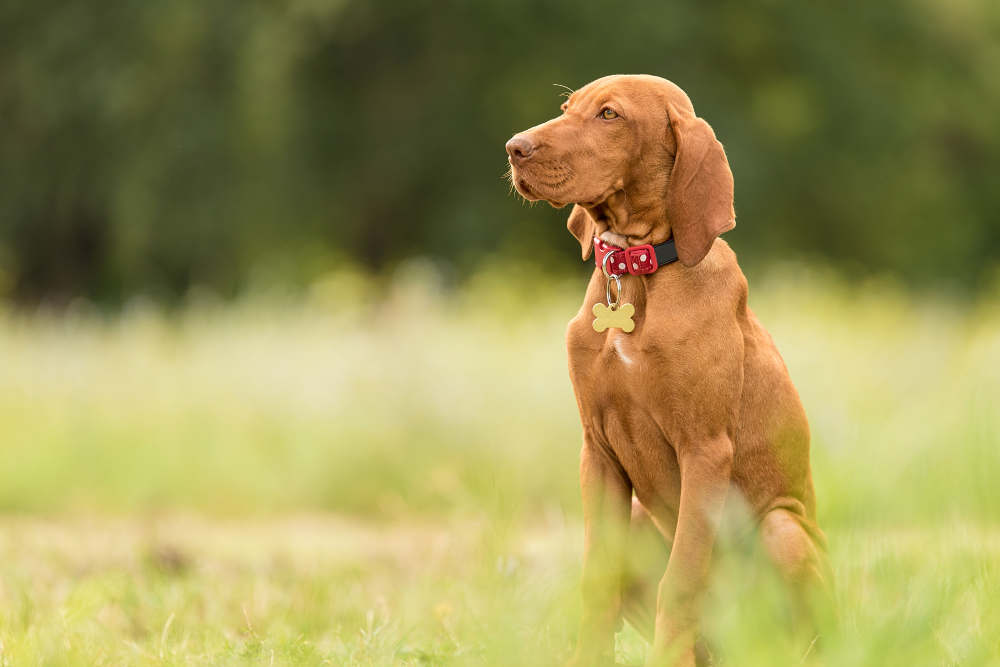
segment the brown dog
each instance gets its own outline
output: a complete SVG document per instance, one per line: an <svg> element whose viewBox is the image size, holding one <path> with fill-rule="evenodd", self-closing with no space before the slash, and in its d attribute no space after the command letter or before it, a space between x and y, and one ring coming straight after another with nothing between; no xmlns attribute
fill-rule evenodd
<svg viewBox="0 0 1000 667"><path fill-rule="evenodd" d="M825 582L824 539L817 525L809 459L809 429L802 405L773 341L747 306L748 285L728 244L716 237L734 226L733 178L722 146L680 87L653 76L608 76L575 91L562 106L562 115L513 137L506 145L516 190L528 200L545 200L556 206L575 204L567 222L588 260L597 238L620 248L673 241L679 260L645 275L622 275L620 301L634 305L634 331L615 323L605 330L592 325L592 308L605 302L608 277L596 266L581 310L567 328L569 366L583 425L581 479L585 525L582 626L574 662L588 664L607 660L621 613L652 641L649 664L694 664L699 600L707 585L712 550L724 508L740 499L759 521L765 549L788 579L803 586ZM634 551L628 540L648 540L654 532L666 560L657 574L655 601L641 596L641 582L620 579L630 569L627 556Z"/></svg>

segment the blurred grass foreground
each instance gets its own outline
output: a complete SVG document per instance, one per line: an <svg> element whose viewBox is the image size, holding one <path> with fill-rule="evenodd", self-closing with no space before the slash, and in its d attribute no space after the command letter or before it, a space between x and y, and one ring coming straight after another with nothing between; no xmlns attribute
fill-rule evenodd
<svg viewBox="0 0 1000 667"><path fill-rule="evenodd" d="M305 293L264 293L231 304L196 295L175 313L138 301L113 320L80 305L60 314L14 310L0 312L0 435L0 511L0 664L553 664L567 657L574 637L581 534L576 474L580 431L565 367L564 326L579 306L583 282L579 278L518 283L500 271L486 271L460 289L446 289L429 264L409 263L392 278L378 279L346 271L327 277ZM829 536L843 622L820 649L825 665L1000 665L1000 307L995 293L970 304L912 296L884 282L845 286L832 276L789 265L751 283L751 304L777 341L805 402L813 430L813 462L822 523ZM781 639L787 609L765 573L736 561L719 569L705 628L723 665L797 665L799 650ZM628 629L619 637L619 662L639 663L646 649Z"/></svg>

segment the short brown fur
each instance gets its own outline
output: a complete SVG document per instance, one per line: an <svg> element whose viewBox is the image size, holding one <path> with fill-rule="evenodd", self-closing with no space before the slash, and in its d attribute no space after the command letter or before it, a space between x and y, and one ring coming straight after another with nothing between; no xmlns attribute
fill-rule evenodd
<svg viewBox="0 0 1000 667"><path fill-rule="evenodd" d="M591 307L604 299L604 277L596 267L580 310L567 329L569 367L583 426L581 479L585 524L583 589L584 613L574 664L596 664L608 659L621 613L652 641L648 664L695 665L699 599L707 586L712 550L725 507L741 498L757 521L766 551L789 580L800 585L826 585L823 536L817 525L809 458L809 428L801 402L774 343L747 305L748 284L729 245L716 236L734 226L732 175L721 144L679 87L659 77L618 75L602 78L571 94L559 117L517 135L508 144L514 185L525 198L574 205L566 225L579 241L584 259L589 257L595 235L620 246L661 243L673 237L681 260L646 276L624 276L622 300L635 305L635 330L627 335L617 328L598 333L591 327ZM652 531L663 552L652 595L629 562L630 540L648 540ZM620 587L618 573L634 575Z"/></svg>

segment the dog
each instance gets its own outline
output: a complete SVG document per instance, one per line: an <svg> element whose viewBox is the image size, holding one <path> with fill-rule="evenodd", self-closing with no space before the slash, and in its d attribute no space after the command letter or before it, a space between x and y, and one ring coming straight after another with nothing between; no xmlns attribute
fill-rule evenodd
<svg viewBox="0 0 1000 667"><path fill-rule="evenodd" d="M712 552L726 506L741 501L757 522L764 550L798 591L829 587L825 538L818 525L809 456L809 427L801 401L772 339L748 306L748 284L729 245L718 236L735 226L733 177L723 147L707 122L696 115L688 94L670 81L649 75L615 75L599 79L569 94L558 117L513 136L506 145L514 188L525 199L572 207L566 226L580 243L583 258L598 257L582 306L567 328L569 368L584 433L580 469L585 532L582 583L583 606L579 639L571 664L602 664L613 657L614 637L622 615L651 642L647 664L696 665L700 601L708 585ZM663 553L650 585L630 559L634 545L652 540Z"/></svg>

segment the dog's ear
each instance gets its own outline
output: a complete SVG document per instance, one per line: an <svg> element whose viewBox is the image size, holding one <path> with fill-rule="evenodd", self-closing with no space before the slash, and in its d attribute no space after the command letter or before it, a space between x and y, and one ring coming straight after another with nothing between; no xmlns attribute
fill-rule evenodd
<svg viewBox="0 0 1000 667"><path fill-rule="evenodd" d="M579 242L581 246L582 256L583 261L589 259L593 251L595 225L593 219L586 209L579 205L574 205L567 221L567 228Z"/></svg>
<svg viewBox="0 0 1000 667"><path fill-rule="evenodd" d="M668 104L670 127L675 140L676 152L667 193L667 213L679 258L684 265L693 266L700 262L708 252L717 236L735 226L734 200L734 180L723 147L706 121L695 116L693 112L679 109L674 104Z"/></svg>

